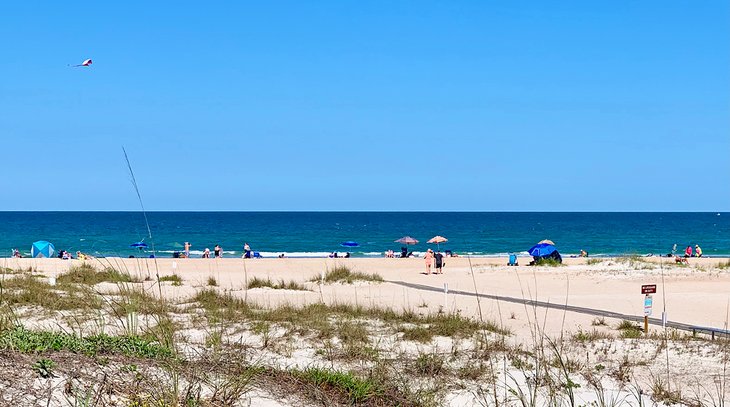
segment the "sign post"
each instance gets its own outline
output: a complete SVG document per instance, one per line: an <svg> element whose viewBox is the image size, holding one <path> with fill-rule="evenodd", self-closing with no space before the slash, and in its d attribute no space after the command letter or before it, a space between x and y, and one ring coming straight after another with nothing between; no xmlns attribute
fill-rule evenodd
<svg viewBox="0 0 730 407"><path fill-rule="evenodd" d="M652 313L653 299L651 295L656 293L656 284L650 285L642 285L641 289L641 293L645 295L644 300L644 332L648 337L648 318Z"/></svg>

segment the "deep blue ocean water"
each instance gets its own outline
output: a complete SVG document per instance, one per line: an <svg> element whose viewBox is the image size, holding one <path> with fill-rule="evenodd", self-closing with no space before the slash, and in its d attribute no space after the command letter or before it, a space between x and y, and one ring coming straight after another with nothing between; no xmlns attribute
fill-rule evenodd
<svg viewBox="0 0 730 407"><path fill-rule="evenodd" d="M289 257L324 256L333 251L351 251L354 256L379 256L387 249L399 250L400 245L392 241L408 234L422 242L409 248L419 253L429 247L425 242L434 235L442 235L450 240L440 248L478 255L501 255L511 252L523 252L541 239L553 239L561 253L569 255L584 249L592 255L647 254L667 254L676 242L680 252L688 245L699 244L708 256L730 255L730 213L535 213L491 212L482 213L380 212L152 212L147 214L158 256L168 257L186 241L192 242L193 255L220 244L228 257L241 254L244 241L265 257L286 253ZM28 255L33 241L48 240L58 248L74 252L78 250L96 255L119 256L140 255L129 244L143 239L150 243L142 212L0 212L0 257L10 256L13 247ZM358 241L361 247L350 249L340 247L341 241Z"/></svg>

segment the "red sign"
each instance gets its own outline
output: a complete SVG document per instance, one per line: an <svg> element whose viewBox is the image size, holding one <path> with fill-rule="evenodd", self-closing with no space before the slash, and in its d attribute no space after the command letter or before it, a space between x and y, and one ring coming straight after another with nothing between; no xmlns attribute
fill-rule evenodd
<svg viewBox="0 0 730 407"><path fill-rule="evenodd" d="M644 294L652 294L656 293L656 285L654 284L652 285L642 285L641 288L641 293Z"/></svg>

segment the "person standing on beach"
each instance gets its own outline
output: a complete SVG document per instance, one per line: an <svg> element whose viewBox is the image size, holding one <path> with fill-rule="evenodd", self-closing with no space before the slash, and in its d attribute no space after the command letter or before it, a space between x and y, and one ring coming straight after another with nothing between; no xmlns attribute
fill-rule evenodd
<svg viewBox="0 0 730 407"><path fill-rule="evenodd" d="M434 257L431 249L427 249L427 251L424 257L425 261L426 269L426 274L429 275L431 274L431 269L433 262Z"/></svg>
<svg viewBox="0 0 730 407"><path fill-rule="evenodd" d="M184 242L184 249L185 257L188 258L190 257L190 251L191 245L188 241Z"/></svg>
<svg viewBox="0 0 730 407"><path fill-rule="evenodd" d="M443 266L445 266L444 255L440 252L438 252L434 254L435 265L434 263L435 270L435 274L443 274Z"/></svg>
<svg viewBox="0 0 730 407"><path fill-rule="evenodd" d="M691 246L687 246L685 250L685 254L684 257L687 258L692 257L693 253L692 251L692 247Z"/></svg>
<svg viewBox="0 0 730 407"><path fill-rule="evenodd" d="M216 246L214 248L214 257L217 258L222 258L222 249L217 243Z"/></svg>

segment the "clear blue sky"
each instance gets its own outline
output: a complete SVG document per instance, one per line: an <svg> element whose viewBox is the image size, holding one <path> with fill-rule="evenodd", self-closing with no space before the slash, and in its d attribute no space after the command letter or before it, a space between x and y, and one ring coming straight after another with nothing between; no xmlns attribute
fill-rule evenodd
<svg viewBox="0 0 730 407"><path fill-rule="evenodd" d="M146 2L5 2L0 10L3 61L0 65L0 170L4 176L0 210L137 210L120 146L129 152L148 210L552 210L730 211L730 9L728 1L662 1L600 2L488 1ZM66 67L87 58L95 60L90 69Z"/></svg>

